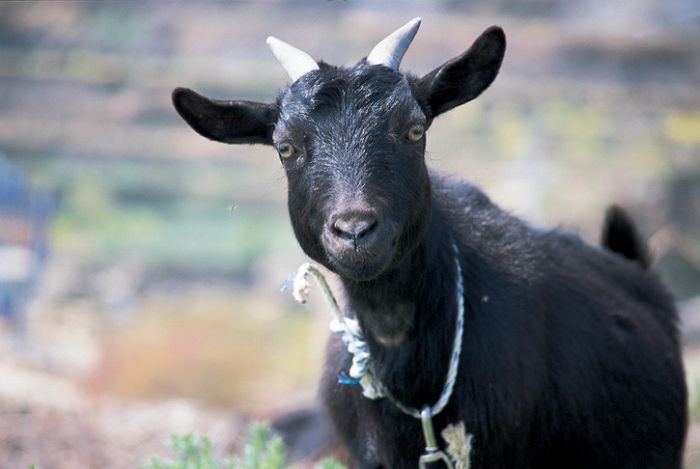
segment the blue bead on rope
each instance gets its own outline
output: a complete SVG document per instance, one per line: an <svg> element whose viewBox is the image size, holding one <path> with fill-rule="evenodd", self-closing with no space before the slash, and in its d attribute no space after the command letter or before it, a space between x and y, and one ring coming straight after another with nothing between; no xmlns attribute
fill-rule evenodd
<svg viewBox="0 0 700 469"><path fill-rule="evenodd" d="M355 385L360 384L360 379L354 378L351 377L344 372L341 372L338 374L337 381L339 384L348 385Z"/></svg>

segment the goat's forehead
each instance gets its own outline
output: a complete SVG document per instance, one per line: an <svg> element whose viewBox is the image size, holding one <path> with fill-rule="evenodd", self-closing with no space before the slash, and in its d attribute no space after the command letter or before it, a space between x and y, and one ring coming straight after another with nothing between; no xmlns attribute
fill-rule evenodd
<svg viewBox="0 0 700 469"><path fill-rule="evenodd" d="M282 91L279 102L283 117L303 116L308 117L318 112L323 113L330 111L352 111L359 114L389 112L421 112L413 95L408 78L403 74L381 67L361 64L349 69L336 67L330 67L309 74Z"/></svg>

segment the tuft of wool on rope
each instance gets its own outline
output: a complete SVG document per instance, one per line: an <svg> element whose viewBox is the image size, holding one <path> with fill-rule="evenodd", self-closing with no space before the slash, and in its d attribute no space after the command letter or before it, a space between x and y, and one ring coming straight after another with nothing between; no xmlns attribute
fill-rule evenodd
<svg viewBox="0 0 700 469"><path fill-rule="evenodd" d="M464 422L460 422L456 424L450 424L443 429L441 433L442 437L447 444L447 451L455 465L455 469L469 469L470 465L470 459L472 435L466 433Z"/></svg>

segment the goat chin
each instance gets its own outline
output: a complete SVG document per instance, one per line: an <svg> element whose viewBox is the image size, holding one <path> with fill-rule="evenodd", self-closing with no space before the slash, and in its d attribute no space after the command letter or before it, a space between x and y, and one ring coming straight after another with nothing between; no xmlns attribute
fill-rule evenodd
<svg viewBox="0 0 700 469"><path fill-rule="evenodd" d="M373 280L380 276L388 267L393 259L393 250L375 255L363 255L363 253L354 253L341 257L337 257L329 253L328 258L328 267L335 273L344 278L358 282L364 282Z"/></svg>

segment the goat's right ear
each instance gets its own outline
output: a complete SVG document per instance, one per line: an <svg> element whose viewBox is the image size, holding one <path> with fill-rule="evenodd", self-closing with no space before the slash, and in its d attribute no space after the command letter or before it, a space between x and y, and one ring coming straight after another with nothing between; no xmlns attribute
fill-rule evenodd
<svg viewBox="0 0 700 469"><path fill-rule="evenodd" d="M209 139L230 144L253 143L272 144L272 135L278 115L278 109L276 105L247 101L224 101L212 100L186 88L176 88L172 94L172 100L175 108L180 116L199 134Z"/></svg>
<svg viewBox="0 0 700 469"><path fill-rule="evenodd" d="M458 57L447 62L418 80L418 91L425 99L429 107L428 112L431 119L457 106L465 103L479 96L493 81L497 75L504 56L506 45L505 35L501 27L493 26L482 33L468 50Z"/></svg>

